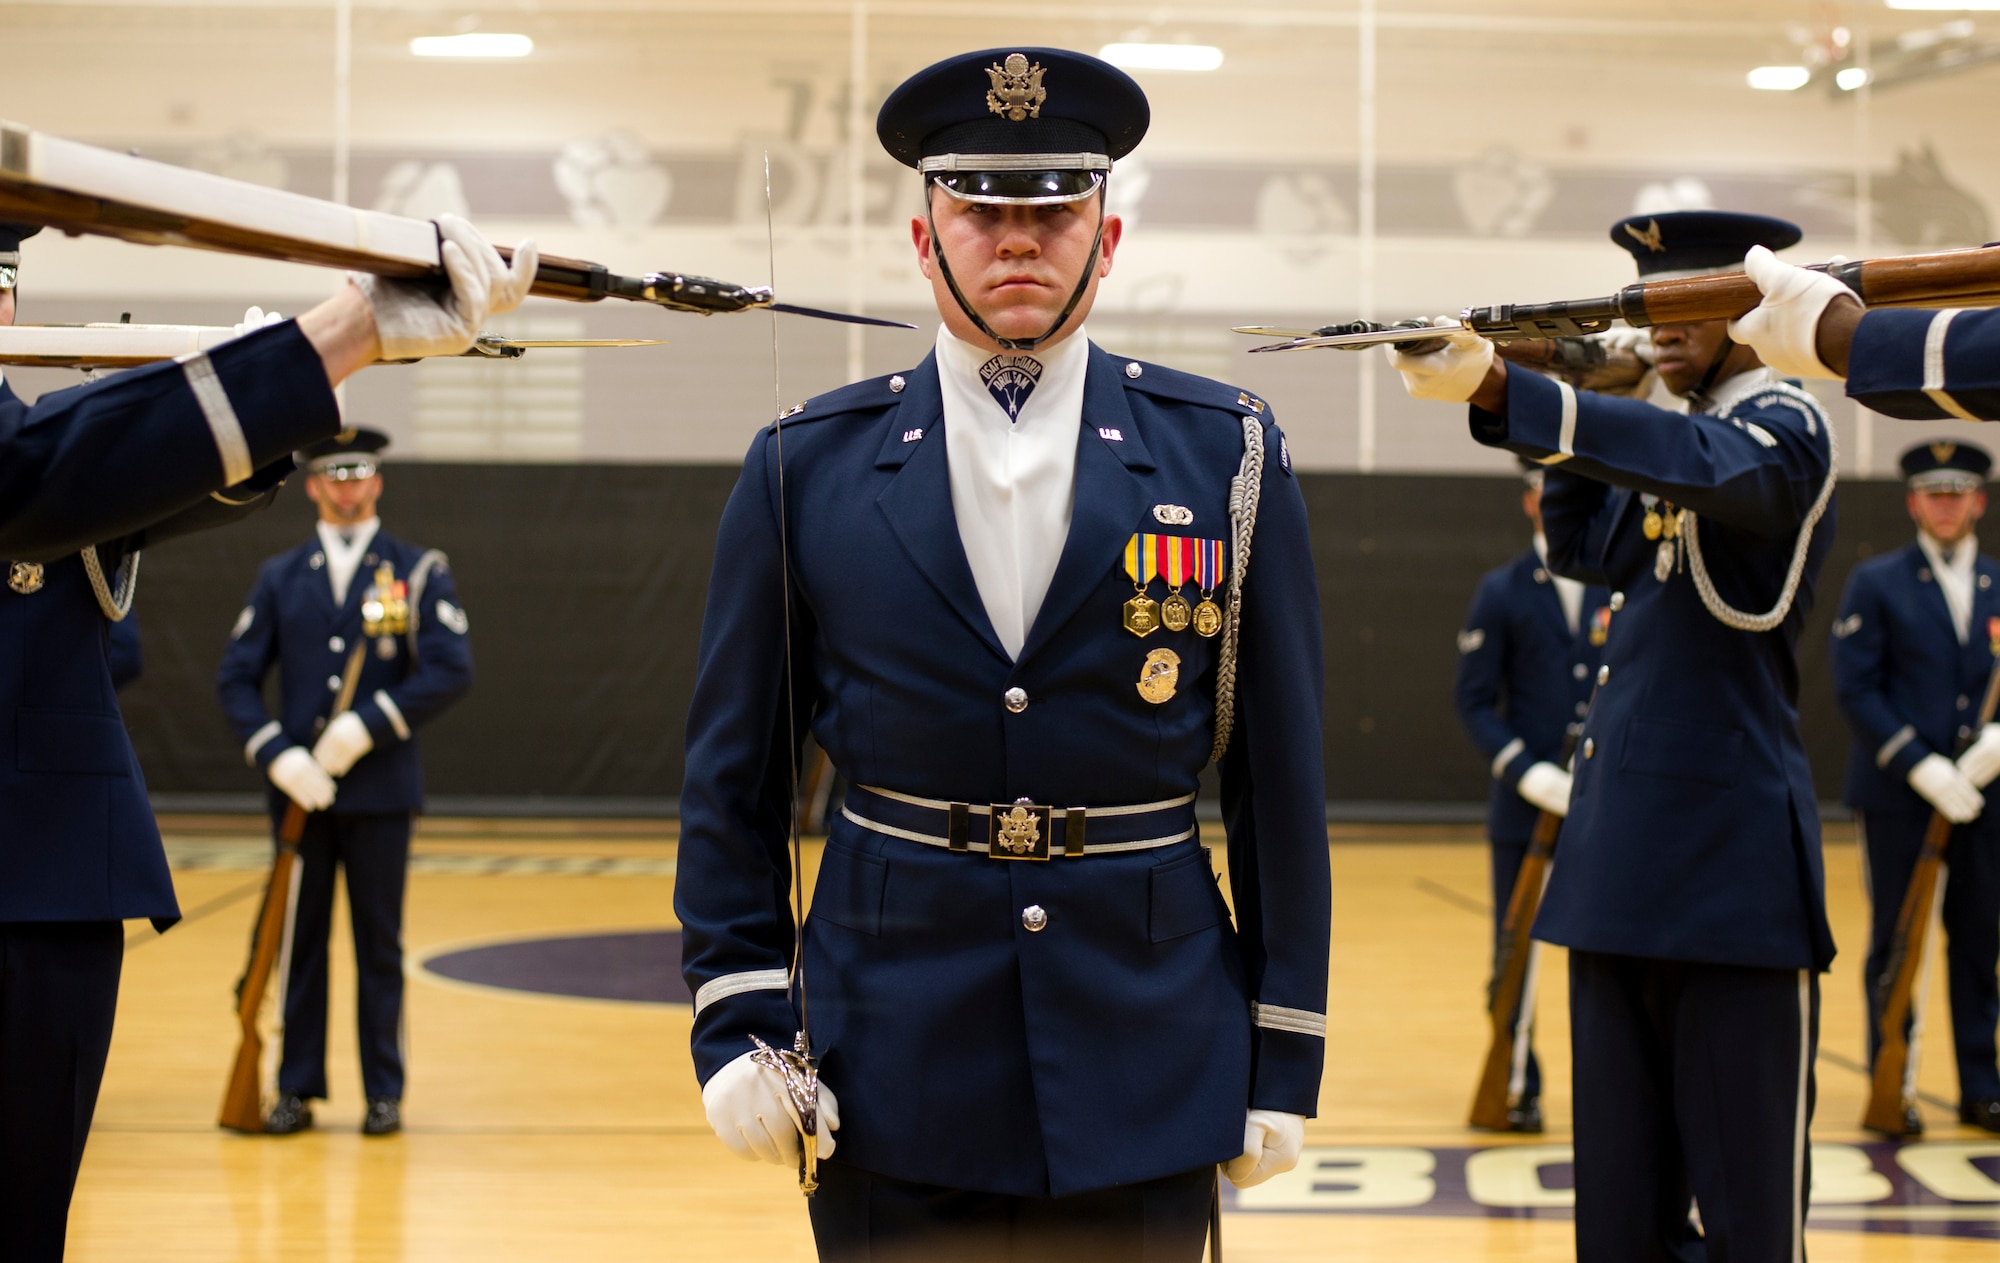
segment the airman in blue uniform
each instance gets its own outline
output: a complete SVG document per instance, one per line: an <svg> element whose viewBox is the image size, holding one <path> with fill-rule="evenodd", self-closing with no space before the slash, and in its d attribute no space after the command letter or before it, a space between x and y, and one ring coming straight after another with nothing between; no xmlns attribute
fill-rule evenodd
<svg viewBox="0 0 2000 1263"><path fill-rule="evenodd" d="M1491 885L1496 941L1536 824L1544 811L1567 814L1571 785L1566 738L1581 729L1610 621L1609 592L1550 572L1540 513L1544 472L1542 466L1525 461L1523 508L1534 527L1533 547L1482 579L1458 639L1459 659L1454 692L1455 707L1473 742L1490 763L1493 780L1488 819ZM1509 1130L1531 1133L1542 1131L1540 1066L1527 1037L1516 1042L1516 1061L1509 1092ZM1533 986L1524 991L1521 1008L1532 1016Z"/></svg>
<svg viewBox="0 0 2000 1263"><path fill-rule="evenodd" d="M232 634L218 673L218 690L226 715L243 740L246 759L268 776L274 829L293 801L311 812L298 848L302 873L289 927L278 1097L265 1123L267 1134L291 1134L313 1125L309 1101L328 1095L325 1071L329 937L336 867L345 872L358 970L359 1045L367 1109L363 1131L375 1136L399 1131L404 1087L402 913L411 827L424 799L416 731L462 696L472 682L468 627L445 556L383 533L375 508L383 486L377 456L389 439L379 432L355 428L307 449L308 491L320 509L316 537L265 562ZM273 719L263 702L264 679L275 667L279 676L280 714ZM350 710L331 715L351 670L360 671Z"/></svg>
<svg viewBox="0 0 2000 1263"><path fill-rule="evenodd" d="M1666 386L1690 402L1688 414L1595 394L1503 365L1482 339L1459 339L1433 354L1395 356L1413 395L1470 401L1472 437L1542 462L1549 470L1542 506L1552 571L1612 588L1613 622L1577 761L1568 819L1535 936L1570 948L1577 1183L1577 1256L1581 1263L1701 1257L1776 1263L1801 1257L1820 974L1835 953L1825 911L1816 795L1797 726L1797 641L1832 534L1833 435L1822 409L1712 322L1653 328L1656 368ZM1799 240L1796 227L1760 216L1684 211L1624 220L1611 230L1648 279L1735 269L1752 243L1781 248Z"/></svg>
<svg viewBox="0 0 2000 1263"><path fill-rule="evenodd" d="M1081 328L1123 232L1101 196L1111 167L1145 132L1146 98L1132 79L1095 58L1052 48L1004 48L957 56L920 72L888 97L877 124L886 149L922 174L927 204L912 233L943 320L936 353L912 369L809 400L756 437L721 524L689 723L677 903L694 1006L693 1055L711 1125L739 1154L787 1162L799 1153L783 1082L751 1058L753 1036L786 1047L805 1019L821 1071L822 1162L810 1212L821 1257L1199 1259L1218 1162L1246 1185L1291 1166L1316 1101L1324 1050L1329 901L1320 716L1320 614L1301 493L1270 408L1251 393L1097 348ZM810 729L850 786L824 851L795 981L786 848L794 726ZM1218 757L1235 919L1220 894L1193 812L1199 771Z"/></svg>
<svg viewBox="0 0 2000 1263"><path fill-rule="evenodd" d="M2000 1007L2000 813L1990 810L1980 791L2000 772L2000 726L1980 726L1978 711L2000 647L2000 564L1980 554L1973 531L1985 507L1990 455L1971 444L1943 441L1912 447L1900 460L1919 537L1903 550L1860 563L1851 574L1833 627L1832 664L1836 691L1855 736L1844 795L1860 823L1872 912L1870 948L1864 976L1871 1066L1879 1045L1881 986L1905 892L1934 812L1956 824L1946 855L1948 874L1941 903L1962 1121L2000 1132L2000 1076L1995 1039ZM1910 1092L1903 1135L1921 1135L1923 1126Z"/></svg>

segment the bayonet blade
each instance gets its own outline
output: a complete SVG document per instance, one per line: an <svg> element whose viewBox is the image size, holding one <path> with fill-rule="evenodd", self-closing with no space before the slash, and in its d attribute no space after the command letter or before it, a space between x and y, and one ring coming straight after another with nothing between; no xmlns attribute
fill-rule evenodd
<svg viewBox="0 0 2000 1263"><path fill-rule="evenodd" d="M781 302L773 302L766 305L772 311L799 315L812 318L871 326L915 330L918 326L905 322L854 314L838 312Z"/></svg>

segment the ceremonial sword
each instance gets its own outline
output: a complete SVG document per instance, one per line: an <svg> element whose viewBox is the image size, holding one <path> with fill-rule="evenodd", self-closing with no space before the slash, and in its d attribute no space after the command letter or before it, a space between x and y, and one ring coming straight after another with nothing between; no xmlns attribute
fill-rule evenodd
<svg viewBox="0 0 2000 1263"><path fill-rule="evenodd" d="M105 369L127 368L209 350L240 335L234 326L107 323L0 326L0 366ZM573 339L517 338L483 332L461 356L471 358L517 359L533 348L611 348L667 344L664 339Z"/></svg>

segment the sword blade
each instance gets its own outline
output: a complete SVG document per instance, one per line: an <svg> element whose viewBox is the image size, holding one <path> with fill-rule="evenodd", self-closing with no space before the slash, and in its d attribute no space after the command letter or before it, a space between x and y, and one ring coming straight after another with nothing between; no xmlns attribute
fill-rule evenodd
<svg viewBox="0 0 2000 1263"><path fill-rule="evenodd" d="M826 320L872 326L915 330L917 326L909 323L862 315L850 314L780 302L767 303L768 310Z"/></svg>

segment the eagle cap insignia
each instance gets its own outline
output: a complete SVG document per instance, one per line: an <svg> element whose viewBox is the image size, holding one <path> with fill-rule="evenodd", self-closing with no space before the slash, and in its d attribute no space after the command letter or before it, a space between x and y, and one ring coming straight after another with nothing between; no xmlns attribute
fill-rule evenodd
<svg viewBox="0 0 2000 1263"><path fill-rule="evenodd" d="M1937 441L1929 444L1929 451L1936 461L1941 465L1948 463L1956 453L1956 443L1948 441Z"/></svg>
<svg viewBox="0 0 2000 1263"><path fill-rule="evenodd" d="M1643 231L1628 223L1624 227L1624 231L1636 241L1645 246L1652 253L1663 253L1666 249L1663 240L1663 235L1656 219L1651 219Z"/></svg>
<svg viewBox="0 0 2000 1263"><path fill-rule="evenodd" d="M991 85L986 98L989 111L1015 122L1038 117L1040 108L1049 94L1041 84L1045 70L1037 63L1031 64L1024 54L1014 53L1007 56L1002 64L991 66L987 69Z"/></svg>

